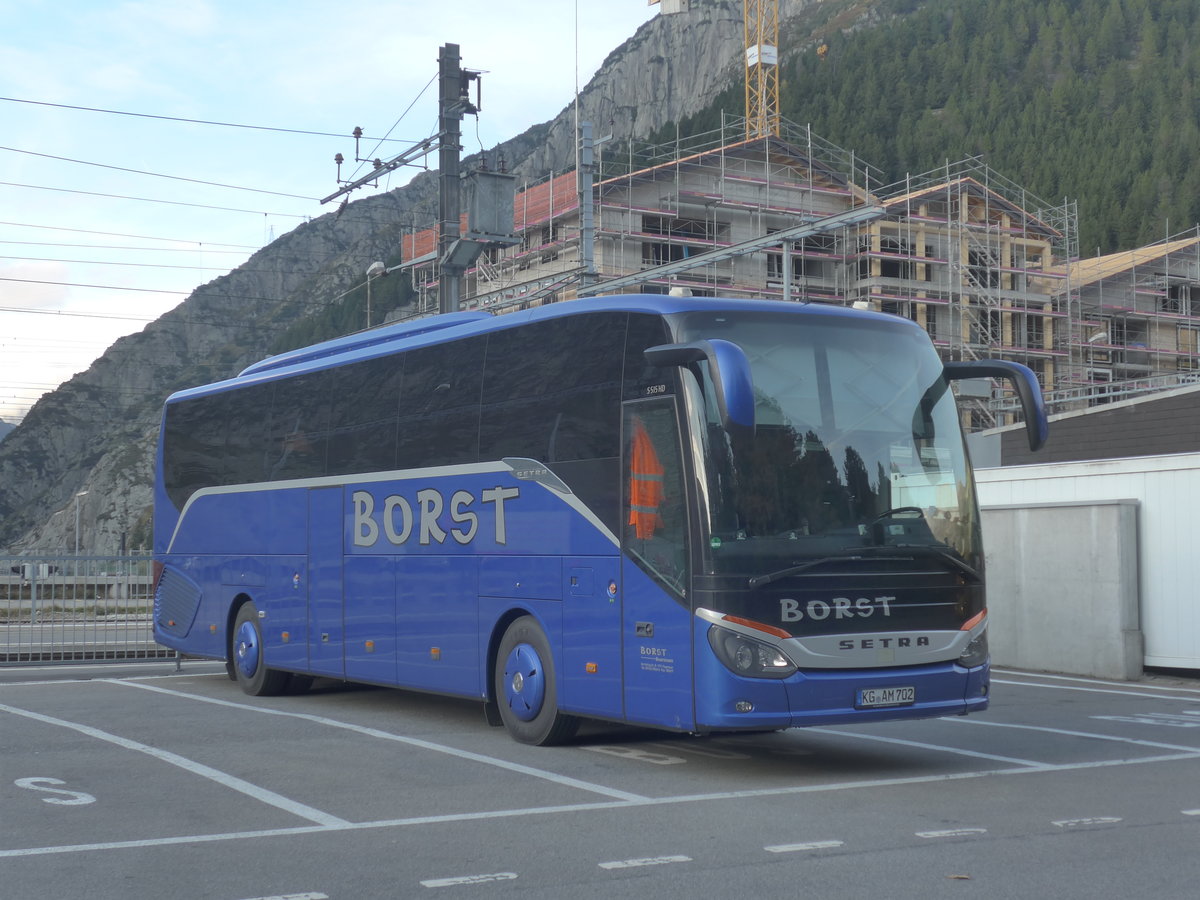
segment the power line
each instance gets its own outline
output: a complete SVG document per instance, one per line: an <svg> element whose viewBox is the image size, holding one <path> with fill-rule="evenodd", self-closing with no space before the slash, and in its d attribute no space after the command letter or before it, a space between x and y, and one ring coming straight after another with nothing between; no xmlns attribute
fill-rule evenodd
<svg viewBox="0 0 1200 900"><path fill-rule="evenodd" d="M73 287L145 292L150 293L173 294L184 296L190 295L192 291L161 290L157 289L133 287L118 285L104 285L81 283L74 283L55 281L4 277L0 277L0 281ZM9 311L23 311L38 312L38 310L18 310L8 307L0 307L0 310Z"/></svg>
<svg viewBox="0 0 1200 900"><path fill-rule="evenodd" d="M124 291L189 296L199 290L186 291L165 290L114 285L107 285L0 277L0 281ZM151 321L159 317L75 312L26 307L0 306L0 312L81 316L142 321ZM243 304L252 302L274 304L283 302L280 298L256 296L235 292L223 292L212 289L205 291L204 296L211 300L235 300ZM277 331L277 327L270 325L256 325L245 321L232 326L230 320L226 318L208 320L188 317L177 320L182 322L220 327L235 327L241 330ZM361 284L331 299L331 303L364 285Z"/></svg>
<svg viewBox="0 0 1200 900"><path fill-rule="evenodd" d="M366 155L370 158L374 153L384 142L389 140L388 136L400 123L403 119L434 82L437 78L439 74L435 73L402 113L388 130L383 138L377 140L375 148ZM355 170L355 176L363 168L361 166ZM365 163L369 160L364 159L359 162ZM355 177L352 175L351 180Z"/></svg>
<svg viewBox="0 0 1200 900"><path fill-rule="evenodd" d="M267 215L308 220L310 217L306 215L276 213L259 210L251 210L166 200L77 190L44 186L15 183L0 181L0 186L17 187L108 198L138 201L230 212L248 213L258 215Z"/></svg>
<svg viewBox="0 0 1200 900"><path fill-rule="evenodd" d="M10 240L0 239L0 244L28 246L93 249L124 250L142 253L151 252L178 253L197 253L230 254L243 255L246 250L226 250L201 247L142 247L126 245L113 245L63 242L45 242Z"/></svg>
<svg viewBox="0 0 1200 900"><path fill-rule="evenodd" d="M17 278L0 276L0 281L46 285L165 294L189 296L206 286L200 286L190 291L184 291L115 285L65 282L52 280ZM204 291L204 296L210 299L236 299L241 302L253 301L257 302L274 303L284 302L279 298L252 296L238 292L221 291L215 288L210 288ZM331 303L364 286L364 281L327 301ZM0 307L0 311L26 311L11 307ZM241 271L266 271L272 274L280 274L275 270L237 270ZM192 270L197 267L180 267L185 269Z"/></svg>
<svg viewBox="0 0 1200 900"><path fill-rule="evenodd" d="M256 246L211 242L186 239L164 238L164 237L121 233L57 226L0 221L0 226L8 226L22 228L32 228L72 232L77 233L102 235L108 237L122 237L138 239L196 244L202 244L212 247L228 247L255 250L260 248ZM272 215L267 212L262 215Z"/></svg>
<svg viewBox="0 0 1200 900"><path fill-rule="evenodd" d="M352 136L345 134L225 122L176 117L161 115L87 107L7 97L0 97L2 101L57 108L176 122L265 131L313 136L344 138ZM414 143L408 140L384 137L378 140L391 142Z"/></svg>
<svg viewBox="0 0 1200 900"><path fill-rule="evenodd" d="M247 187L238 186L179 176L165 174L58 156L4 146L0 146L0 150L42 158L101 168L109 170L179 181L207 186L244 191L317 202L318 198Z"/></svg>
<svg viewBox="0 0 1200 900"><path fill-rule="evenodd" d="M34 261L39 262L55 262L71 264L94 265L103 265L148 268L153 268L195 271L212 271L229 272L228 267L212 267L141 263L114 261L87 260L9 256L0 255L0 260Z"/></svg>
<svg viewBox="0 0 1200 900"><path fill-rule="evenodd" d="M77 311L0 306L0 313L9 312L21 314L35 314L65 317L78 317L111 320L138 321L146 323L156 321L167 313L151 316L141 316L110 313L93 313ZM251 331L277 333L279 327L272 325L260 325L247 322L238 322L235 326L226 318L213 318L209 319L186 316L179 316L172 320L179 323L231 329L241 332ZM271 298L243 297L239 295L238 300L259 300L276 302ZM111 344L103 348L103 353L113 348ZM171 364L176 365L178 360L174 359ZM231 298L227 294L224 299Z"/></svg>
<svg viewBox="0 0 1200 900"><path fill-rule="evenodd" d="M158 316L140 316L109 313L105 314L63 310L54 310L25 307L5 307L0 307L0 312L11 312L27 314L36 314L71 317L80 317L148 322L154 320ZM0 279L1 280L20 280L18 279ZM163 292L167 293L179 293L177 292Z"/></svg>

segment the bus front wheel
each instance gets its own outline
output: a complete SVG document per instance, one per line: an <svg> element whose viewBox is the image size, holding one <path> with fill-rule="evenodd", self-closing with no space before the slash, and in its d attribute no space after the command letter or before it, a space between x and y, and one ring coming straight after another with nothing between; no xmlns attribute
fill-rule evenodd
<svg viewBox="0 0 1200 900"><path fill-rule="evenodd" d="M532 616L523 616L512 623L505 632L498 649L494 677L496 698L503 723L514 739L522 743L537 745L550 745L569 739L578 729L579 719L560 713L557 704L557 685L550 645L541 628Z"/></svg>
<svg viewBox="0 0 1200 900"><path fill-rule="evenodd" d="M281 694L287 689L290 678L289 673L268 668L264 659L264 644L258 611L253 602L247 602L239 609L234 626L230 651L230 658L236 679L244 693L254 696L267 696Z"/></svg>

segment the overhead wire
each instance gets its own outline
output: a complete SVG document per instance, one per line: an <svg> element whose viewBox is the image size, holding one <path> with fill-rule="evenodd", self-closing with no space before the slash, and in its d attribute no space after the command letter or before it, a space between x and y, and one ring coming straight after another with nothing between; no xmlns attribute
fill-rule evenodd
<svg viewBox="0 0 1200 900"><path fill-rule="evenodd" d="M115 261L66 259L13 256L0 255L0 260L10 260L36 262L52 262L89 265L95 265L118 266L140 268L152 268L197 271L215 271L226 272L230 270L226 267L195 266Z"/></svg>
<svg viewBox="0 0 1200 900"><path fill-rule="evenodd" d="M111 237L123 237L146 240L166 241L199 244L204 244L211 247L230 247L248 249L260 249L255 245L247 245L211 242L146 235L142 235L59 226L1 221L0 226L8 226L22 228L31 228L101 235Z"/></svg>
<svg viewBox="0 0 1200 900"><path fill-rule="evenodd" d="M309 220L311 216L303 215L224 207L211 205L132 196L52 187L41 185L34 185L0 181L0 186L16 187L50 191L56 192L145 202L229 212L249 213L257 215L272 215L282 217Z"/></svg>
<svg viewBox="0 0 1200 900"><path fill-rule="evenodd" d="M142 247L126 245L114 245L64 242L47 242L8 240L0 238L0 244L9 245L85 249L124 250L141 253L202 253L245 255L246 250L224 249L213 249L209 247ZM1 258L22 259L25 257L0 257ZM246 247L251 250L258 249L253 247Z"/></svg>
<svg viewBox="0 0 1200 900"><path fill-rule="evenodd" d="M8 97L0 97L0 101L115 115L185 123L293 134L310 136L346 138L347 134L226 122L161 115L55 103ZM378 141L416 143L403 139L384 137Z"/></svg>
<svg viewBox="0 0 1200 900"><path fill-rule="evenodd" d="M317 202L318 198L249 187L232 185L181 176L171 175L54 155L4 146L0 146L0 151L4 151L32 156L51 160L95 167L115 171L179 181L211 187L259 193L288 198Z"/></svg>
<svg viewBox="0 0 1200 900"><path fill-rule="evenodd" d="M367 155L368 158L372 157L374 153L395 129L417 102L425 93L437 78L438 74L435 74L418 93L385 134L385 137L378 140L375 146ZM349 180L353 181L354 179L362 169L362 164L369 160L359 160L360 164ZM418 143L418 141L411 141L407 143ZM433 133L437 133L436 126Z"/></svg>
<svg viewBox="0 0 1200 900"><path fill-rule="evenodd" d="M309 220L311 216L188 202L24 183L0 181L1 186L181 207ZM62 162L225 189L246 191L312 202L316 198L148 171L13 148L0 146L0 150ZM77 110L81 111L187 123L339 138L344 139L348 135L157 115L99 108L47 103L0 96L2 101ZM0 306L0 312L90 318L150 323L160 317L106 312L91 312L80 310L50 310L32 307ZM188 296L194 291L176 291L102 284L0 277L4 282L48 285L169 295ZM140 235L28 223L0 222L4 225L26 228L38 228L155 241L180 241L153 235ZM151 268L204 269L200 267L76 260L51 260L30 257L4 256L0 259L81 264L127 265ZM190 252L218 252L227 253L261 248L245 245L188 241L199 246L188 248L145 248L159 250L184 249ZM390 136L437 78L436 74L422 89L383 137L375 140L374 149L378 150L386 142L400 142ZM186 316L179 321L228 327L230 321L215 319L208 321ZM249 321L237 323L238 330L272 331L274 326L256 325ZM48 246L90 246L83 244L12 241L2 243ZM236 300L278 303L279 298L249 297L239 294ZM22 394L41 386L23 382L20 386ZM361 283L338 295L333 302L360 288ZM109 249L120 250L133 248L92 245L92 249ZM47 385L47 390L54 390L54 385ZM210 291L208 296L221 296ZM218 250L222 247L238 250ZM6 350L14 349L6 343Z"/></svg>
<svg viewBox="0 0 1200 900"><path fill-rule="evenodd" d="M0 281L19 283L37 284L70 287L76 287L100 289L117 290L188 296L193 291L160 290L156 289L115 285L104 285L20 278L0 276ZM12 310L8 307L0 307L0 311Z"/></svg>

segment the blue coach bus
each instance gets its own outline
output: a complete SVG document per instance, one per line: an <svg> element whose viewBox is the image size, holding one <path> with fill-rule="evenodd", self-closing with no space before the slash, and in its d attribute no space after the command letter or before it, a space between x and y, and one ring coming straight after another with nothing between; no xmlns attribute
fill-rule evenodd
<svg viewBox="0 0 1200 900"><path fill-rule="evenodd" d="M155 639L188 655L224 660L242 689L256 696L297 690L321 676L480 699L492 724L504 724L517 741L543 745L567 739L584 717L702 733L971 713L988 705L989 671L983 553L973 479L950 383L958 378L1006 377L1021 398L1031 446L1041 446L1047 429L1041 394L1031 370L1003 360L942 363L924 330L900 317L816 304L629 295L566 302L506 315L462 312L388 326L266 359L229 380L176 393L164 404L155 487Z"/></svg>

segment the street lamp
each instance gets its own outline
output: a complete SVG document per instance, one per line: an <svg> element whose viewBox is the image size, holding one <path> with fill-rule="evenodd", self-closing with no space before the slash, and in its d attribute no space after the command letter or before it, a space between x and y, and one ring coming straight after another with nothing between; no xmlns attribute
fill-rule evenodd
<svg viewBox="0 0 1200 900"><path fill-rule="evenodd" d="M368 268L366 272L367 301L366 310L366 324L367 328L371 328L371 282L374 278L386 276L388 271L385 265L382 261L374 261Z"/></svg>
<svg viewBox="0 0 1200 900"><path fill-rule="evenodd" d="M75 555L78 556L80 552L80 499L88 494L87 490L76 493L75 498Z"/></svg>

